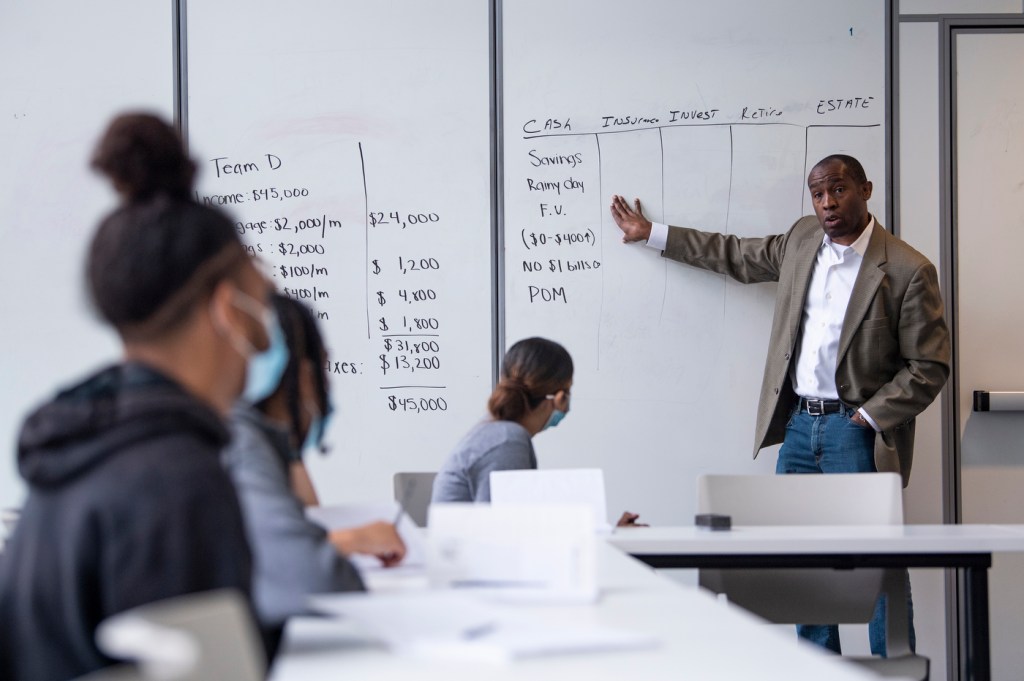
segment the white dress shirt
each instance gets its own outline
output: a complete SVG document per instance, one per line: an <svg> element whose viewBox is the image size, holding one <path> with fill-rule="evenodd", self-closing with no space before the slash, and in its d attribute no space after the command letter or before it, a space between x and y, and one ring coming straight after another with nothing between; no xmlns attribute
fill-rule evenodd
<svg viewBox="0 0 1024 681"><path fill-rule="evenodd" d="M838 245L826 234L818 251L803 311L801 332L795 360L790 370L793 387L798 396L809 398L839 399L835 379L840 334L853 287L874 228L875 220L872 216L868 226L850 246ZM669 226L661 223L652 223L651 233L646 243L649 247L664 250L667 245ZM859 412L877 432L878 426L862 408Z"/></svg>

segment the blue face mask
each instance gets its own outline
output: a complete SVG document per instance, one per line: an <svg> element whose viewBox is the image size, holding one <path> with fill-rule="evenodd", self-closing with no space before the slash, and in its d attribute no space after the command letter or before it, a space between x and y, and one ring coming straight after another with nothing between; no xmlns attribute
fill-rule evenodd
<svg viewBox="0 0 1024 681"><path fill-rule="evenodd" d="M306 407L311 416L311 421L302 450L303 452L309 449L315 449L319 447L323 435L326 431L333 415L333 407L328 403L326 410L326 414L322 415L316 410Z"/></svg>
<svg viewBox="0 0 1024 681"><path fill-rule="evenodd" d="M241 398L251 404L259 403L274 393L279 386L289 358L289 353L283 332L275 314L271 314L265 323L270 343L266 350L252 355L248 358L246 380Z"/></svg>
<svg viewBox="0 0 1024 681"><path fill-rule="evenodd" d="M544 429L552 428L557 426L562 420L567 413L557 409L554 409L547 422L544 427Z"/></svg>
<svg viewBox="0 0 1024 681"><path fill-rule="evenodd" d="M547 422L542 430L555 427L562 421L568 412L568 405L569 395L568 390L566 390L567 410L564 411L554 408ZM557 395L547 395L546 399L554 400Z"/></svg>

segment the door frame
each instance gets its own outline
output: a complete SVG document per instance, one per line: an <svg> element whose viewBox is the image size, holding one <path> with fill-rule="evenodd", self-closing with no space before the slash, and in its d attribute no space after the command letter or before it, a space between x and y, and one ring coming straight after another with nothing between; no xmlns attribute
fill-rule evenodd
<svg viewBox="0 0 1024 681"><path fill-rule="evenodd" d="M965 34L999 34L1024 32L1024 15L980 15L945 17L939 21L940 115L940 201L941 205L940 276L943 297L946 303L946 316L951 335L952 363L950 376L942 395L943 522L947 524L961 524L963 506L961 472L960 408L959 333L958 263L957 258L958 241L957 122L957 36ZM967 679L965 579L963 575L949 569L946 576L946 594L947 610L946 627L948 674L950 679Z"/></svg>

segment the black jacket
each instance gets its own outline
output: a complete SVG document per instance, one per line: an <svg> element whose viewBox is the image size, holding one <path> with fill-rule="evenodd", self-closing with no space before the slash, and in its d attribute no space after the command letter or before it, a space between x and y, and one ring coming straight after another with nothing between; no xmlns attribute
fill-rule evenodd
<svg viewBox="0 0 1024 681"><path fill-rule="evenodd" d="M29 485L29 495L13 534L0 557L0 679L47 680L68 679L110 664L94 643L94 628L106 617L132 607L168 597L223 587L235 587L250 595L251 557L235 491L217 458L229 435L219 416L172 381L141 365L129 364L109 368L66 391L28 417L22 427L18 449L18 469Z"/></svg>

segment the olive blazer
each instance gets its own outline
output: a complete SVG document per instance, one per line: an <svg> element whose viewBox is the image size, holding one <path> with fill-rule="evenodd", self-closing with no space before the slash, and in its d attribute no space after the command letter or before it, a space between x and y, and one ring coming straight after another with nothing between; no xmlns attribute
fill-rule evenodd
<svg viewBox="0 0 1024 681"><path fill-rule="evenodd" d="M911 471L915 417L931 403L943 387L950 370L951 347L935 268L925 257L876 222L848 303L839 342L836 379L839 398L852 407L863 407L882 431L876 436L874 459L878 471L900 472L905 487ZM791 364L795 359L807 291L824 234L815 216L804 217L796 222L787 233L760 238L744 238L671 226L663 256L686 264L724 274L744 283L778 282L776 302L757 415L754 457L762 447L783 442L787 420L797 399L790 380Z"/></svg>

